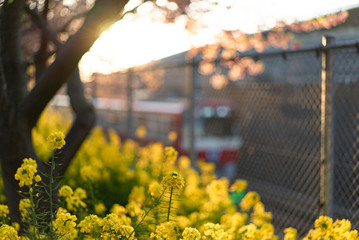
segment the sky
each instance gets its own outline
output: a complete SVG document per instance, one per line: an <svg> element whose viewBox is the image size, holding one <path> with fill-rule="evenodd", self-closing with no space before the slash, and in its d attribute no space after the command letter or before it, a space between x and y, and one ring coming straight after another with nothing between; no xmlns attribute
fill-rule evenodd
<svg viewBox="0 0 359 240"><path fill-rule="evenodd" d="M199 45L214 41L213 33L217 31L221 28L228 29L239 29L244 32L251 33L263 29L267 29L273 26L277 20L283 20L288 23L292 22L305 20L355 7L359 7L359 0L303 0L299 1L287 0L222 0L219 7L209 14L202 18L210 28L201 31L200 35L195 38L183 29L183 21L179 21L174 24L165 24L158 22L153 22L149 19L151 8L146 5L138 9L144 17L134 19L130 17L116 23L107 31L105 31L92 47L89 52L84 55L80 63L81 74L84 80L89 80L92 73L96 72L105 73L109 73L128 68L132 66L144 64L153 60L156 60L188 50L193 45ZM230 11L226 10L225 5L233 5ZM131 0L135 4L139 0ZM162 2L167 0L157 0Z"/></svg>

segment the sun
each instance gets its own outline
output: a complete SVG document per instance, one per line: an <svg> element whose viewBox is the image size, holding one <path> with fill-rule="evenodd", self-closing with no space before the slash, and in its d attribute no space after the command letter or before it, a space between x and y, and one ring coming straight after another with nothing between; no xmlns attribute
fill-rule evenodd
<svg viewBox="0 0 359 240"><path fill-rule="evenodd" d="M190 43L188 33L184 28L175 24L167 24L159 22L152 22L145 18L133 20L122 20L116 23L109 29L102 34L89 51L83 57L80 63L80 67L82 78L86 80L95 72L105 73L106 74L128 68L134 66L139 65L171 55L188 50L190 47Z"/></svg>

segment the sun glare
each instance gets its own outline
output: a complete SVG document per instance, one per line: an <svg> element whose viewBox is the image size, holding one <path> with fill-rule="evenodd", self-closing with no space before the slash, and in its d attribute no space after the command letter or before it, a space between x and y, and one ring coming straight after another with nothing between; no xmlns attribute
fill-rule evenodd
<svg viewBox="0 0 359 240"><path fill-rule="evenodd" d="M89 52L84 55L80 63L80 67L84 80L88 79L93 72L109 73L134 66L139 65L174 54L184 51L189 49L188 33L182 28L174 24L157 23L139 19L135 21L120 21L114 24L109 30L105 31L92 47Z"/></svg>
<svg viewBox="0 0 359 240"><path fill-rule="evenodd" d="M200 20L207 22L206 25L211 27L205 28L199 31L197 36L192 35L185 30L183 22L180 21L175 24L165 24L158 21L153 21L152 17L156 17L160 20L161 16L156 15L150 2L145 3L137 9L142 17L128 17L114 24L109 30L105 31L92 47L89 52L84 55L80 63L81 74L83 79L88 81L94 72L108 73L147 63L151 61L163 58L184 51L189 50L191 46L199 46L208 43L212 43L215 39L214 35L220 29L240 29L244 32L252 32L262 30L260 27L268 28L273 26L276 20L281 20L288 19L292 21L305 18L318 16L326 11L336 11L340 9L339 5L346 6L356 3L356 0L344 0L339 4L334 1L329 3L324 0L319 0L314 2L311 0L304 0L295 4L290 4L285 0L272 0L264 1L258 0L248 1L232 0L233 7L229 12L226 7L227 1L223 2L223 6L205 16ZM142 0L131 0L132 5L126 6L130 9L137 5ZM312 11L308 11L308 3L313 7ZM66 0L68 4L75 0ZM164 3L169 1L163 0Z"/></svg>

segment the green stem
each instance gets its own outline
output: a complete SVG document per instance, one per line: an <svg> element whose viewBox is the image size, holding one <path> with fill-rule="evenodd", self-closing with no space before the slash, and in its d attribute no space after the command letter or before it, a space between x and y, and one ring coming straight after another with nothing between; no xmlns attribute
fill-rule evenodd
<svg viewBox="0 0 359 240"><path fill-rule="evenodd" d="M50 179L49 190L49 194L50 202L49 200L50 208L50 225L49 223L50 229L50 239L54 238L53 237L52 235L53 231L53 221L54 217L53 212L53 185L54 183L53 174L55 167L54 155L53 153L52 158L50 172Z"/></svg>
<svg viewBox="0 0 359 240"><path fill-rule="evenodd" d="M93 188L91 181L87 178L87 180L89 187L91 200L94 208L95 208L96 204L96 201Z"/></svg>
<svg viewBox="0 0 359 240"><path fill-rule="evenodd" d="M171 187L170 196L169 202L169 206L167 216L167 221L168 223L170 218L170 214L172 199L173 191L173 187Z"/></svg>
<svg viewBox="0 0 359 240"><path fill-rule="evenodd" d="M33 233L33 239L37 239L36 236L36 229L38 226L37 216L35 210L34 204L33 191L32 187L30 187L29 192L30 199L31 203L31 212L32 218L33 230L32 235Z"/></svg>
<svg viewBox="0 0 359 240"><path fill-rule="evenodd" d="M146 217L160 202L160 200L164 194L166 190L166 188L164 188L161 194L154 202L153 206L149 209L147 211L139 222L137 225L136 223L136 225L131 233L127 238L128 239L130 239L132 235L136 232L137 229L142 223Z"/></svg>

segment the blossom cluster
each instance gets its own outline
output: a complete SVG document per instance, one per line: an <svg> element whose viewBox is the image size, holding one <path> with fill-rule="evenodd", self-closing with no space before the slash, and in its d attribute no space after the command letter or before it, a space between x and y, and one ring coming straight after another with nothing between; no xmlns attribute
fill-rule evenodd
<svg viewBox="0 0 359 240"><path fill-rule="evenodd" d="M247 181L239 179L232 183L226 178L217 178L215 174L215 164L203 161L198 161L198 171L191 167L191 160L185 156L179 156L173 147L157 143L142 145L132 140L121 141L116 132L110 130L105 133L97 127L79 151L65 176L58 193L60 197L60 207L57 211L52 223L54 235L58 239L101 239L210 240L218 239L225 240L274 240L279 239L272 223L272 214L266 210L258 193L246 189ZM359 240L358 231L353 230L349 220L334 220L325 216L320 216L313 225L313 229L303 236L303 240L331 239L336 240ZM37 171L36 160L25 159L15 176L21 186L35 186ZM11 225L7 205L0 205L0 217L1 221L0 239L20 239L17 229ZM52 127L41 128L35 140L38 155L48 157L45 150L36 141L51 141L52 150L63 147L63 135L56 133L50 138L42 137L43 133L50 134ZM19 209L24 220L31 218L31 213L28 209L36 205L31 199L25 198L20 201ZM296 229L288 227L283 233L283 240L295 240L300 238ZM234 202L232 198L233 193L242 193L241 197ZM138 139L145 135L147 129L139 129ZM29 222L29 229L36 231L36 224Z"/></svg>

